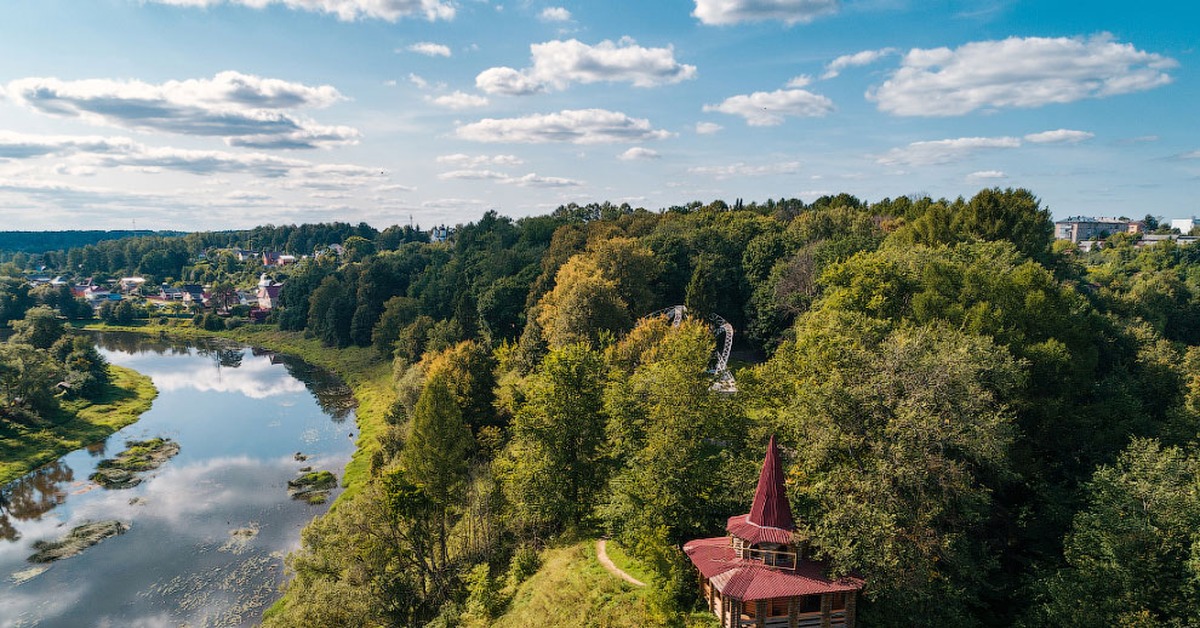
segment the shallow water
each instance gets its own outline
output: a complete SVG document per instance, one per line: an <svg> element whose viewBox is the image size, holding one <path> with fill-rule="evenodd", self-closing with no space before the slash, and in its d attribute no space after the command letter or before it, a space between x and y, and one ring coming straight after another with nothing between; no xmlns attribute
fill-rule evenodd
<svg viewBox="0 0 1200 628"><path fill-rule="evenodd" d="M305 466L333 471L339 478L354 449L355 426L349 391L332 377L303 363L264 352L230 345L185 344L113 334L97 338L103 354L112 362L151 376L160 394L143 418L104 441L74 452L4 487L10 512L0 515L0 626L253 626L276 597L283 578L283 557L298 546L301 527L328 507L289 499L286 484ZM106 490L87 480L98 462L123 450L125 441L156 436L173 438L182 451L132 489ZM58 539L85 520L118 519L132 526L128 533L105 540L76 556L43 567L27 561L35 541ZM309 457L304 462L294 459L297 451Z"/></svg>

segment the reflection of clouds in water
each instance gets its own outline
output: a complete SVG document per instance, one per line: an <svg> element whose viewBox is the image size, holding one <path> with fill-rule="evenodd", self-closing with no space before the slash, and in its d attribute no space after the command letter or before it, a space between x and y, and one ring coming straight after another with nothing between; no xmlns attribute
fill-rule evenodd
<svg viewBox="0 0 1200 628"><path fill-rule="evenodd" d="M116 620L106 617L99 618L96 623L97 628L168 628L180 625L179 620L173 620L167 613L161 613L153 616L132 619L124 618Z"/></svg>
<svg viewBox="0 0 1200 628"><path fill-rule="evenodd" d="M21 570L30 566L24 560L33 553L31 545L35 540L50 539L56 539L64 535L70 528L63 525L63 520L53 514L48 514L39 519L13 522L21 537L15 542L8 542L0 543L0 564L9 565L18 565L16 569ZM6 578L12 574L0 574L0 579Z"/></svg>
<svg viewBox="0 0 1200 628"><path fill-rule="evenodd" d="M3 603L0 607L0 628L15 628L21 626L36 625L38 618L50 617L69 612L69 609L77 604L87 590L88 584L87 580L82 580L74 586L57 591L54 596L45 596L44 592L27 595L21 593L20 588L4 590Z"/></svg>
<svg viewBox="0 0 1200 628"><path fill-rule="evenodd" d="M168 467L143 485L147 487L140 496L145 501L134 505L129 504L130 494L125 491L109 491L101 498L90 501L76 510L77 517L134 519L139 518L154 518L164 520L173 525L188 523L191 527L198 522L197 516L217 510L229 510L235 504L241 506L257 504L265 506L278 502L279 496L272 491L262 489L262 480L276 474L271 472L286 465L283 458L267 461L241 456L209 459L195 464Z"/></svg>
<svg viewBox="0 0 1200 628"><path fill-rule="evenodd" d="M238 393L254 399L262 399L274 396L305 392L304 384L290 375L284 368L271 364L266 358L249 358L235 369L219 369L210 361L181 361L170 365L170 370L164 370L160 359L147 360L141 365L134 355L132 360L123 360L121 364L149 375L160 390L169 391L192 389L204 392Z"/></svg>

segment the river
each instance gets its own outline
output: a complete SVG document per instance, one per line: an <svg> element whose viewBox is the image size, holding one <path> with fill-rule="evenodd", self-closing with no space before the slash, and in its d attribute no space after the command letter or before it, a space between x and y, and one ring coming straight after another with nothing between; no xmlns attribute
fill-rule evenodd
<svg viewBox="0 0 1200 628"><path fill-rule="evenodd" d="M296 360L235 345L204 343L188 344L111 333L96 338L107 360L151 376L160 394L140 420L97 444L75 451L3 488L11 506L0 518L0 627L54 626L238 626L258 624L264 609L277 599L284 576L284 555L299 546L300 528L329 507L290 499L286 482L297 477L302 467L333 471L339 478L354 449L356 433L350 391L332 376ZM100 460L122 451L126 441L160 436L176 440L181 451L132 489L104 490L87 479ZM104 540L79 555L51 563L45 571L27 561L35 541L57 539L84 521L114 519L130 525L129 532Z"/></svg>

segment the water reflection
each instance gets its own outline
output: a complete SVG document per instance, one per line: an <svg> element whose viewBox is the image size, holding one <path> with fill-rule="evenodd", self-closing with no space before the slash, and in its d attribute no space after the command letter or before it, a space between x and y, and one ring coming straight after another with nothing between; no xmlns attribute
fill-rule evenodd
<svg viewBox="0 0 1200 628"><path fill-rule="evenodd" d="M30 473L0 489L0 503L3 507L0 511L0 539L11 541L20 538L20 534L8 518L23 521L39 518L66 500L66 492L62 486L74 480L74 472L68 465L60 460L50 464Z"/></svg>
<svg viewBox="0 0 1200 628"><path fill-rule="evenodd" d="M288 498L287 483L305 466L341 473L354 448L341 422L352 417L353 401L348 388L328 374L291 358L216 341L193 346L164 339L105 333L96 340L110 361L152 376L160 395L141 420L110 437L110 446L101 443L73 453L3 488L0 524L0 627L23 625L56 626L253 625L276 596L284 574L283 555L298 546L301 527L329 506L312 506ZM106 451L120 450L124 441L157 436L171 437L181 444L182 452L131 490L99 491L86 478ZM116 519L131 524L131 530L63 561L33 568L26 560L37 540L59 538L84 520ZM256 530L251 539L236 539L231 533L244 528ZM309 459L300 463L292 454L302 450Z"/></svg>

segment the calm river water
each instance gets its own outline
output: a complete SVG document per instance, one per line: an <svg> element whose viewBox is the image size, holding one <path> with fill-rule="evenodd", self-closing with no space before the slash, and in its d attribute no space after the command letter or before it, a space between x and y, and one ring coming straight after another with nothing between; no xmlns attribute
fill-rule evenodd
<svg viewBox="0 0 1200 628"><path fill-rule="evenodd" d="M8 514L0 514L0 626L253 626L276 597L284 575L283 556L298 546L301 527L328 507L289 499L286 484L303 467L333 471L339 478L354 448L356 432L349 389L327 374L295 360L230 345L182 344L110 333L97 339L103 353L112 362L151 376L160 394L143 418L102 442L75 452L3 488L11 502ZM101 459L120 453L127 440L166 436L179 442L182 451L136 487L122 490L104 490L87 479ZM52 563L42 574L28 561L35 540L59 538L85 520L118 519L132 526L127 533L104 540L79 555ZM308 457L297 461L297 451Z"/></svg>

